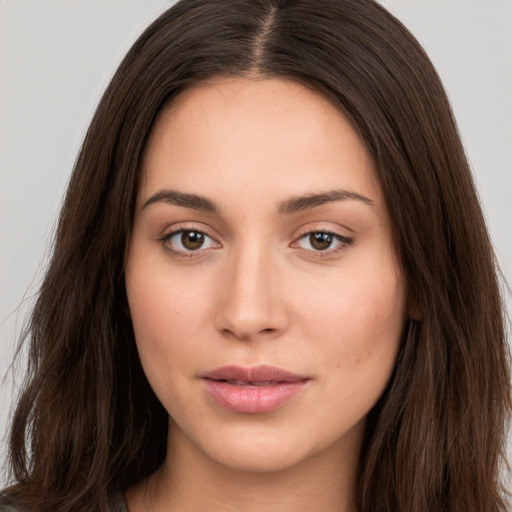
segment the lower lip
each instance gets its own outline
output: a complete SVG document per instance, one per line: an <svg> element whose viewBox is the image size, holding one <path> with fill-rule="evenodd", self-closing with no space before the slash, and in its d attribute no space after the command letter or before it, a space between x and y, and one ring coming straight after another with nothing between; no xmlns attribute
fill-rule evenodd
<svg viewBox="0 0 512 512"><path fill-rule="evenodd" d="M304 380L291 382L280 382L275 384L259 386L247 386L235 385L222 381L217 381L209 379L204 379L203 381L208 392L215 402L227 409L240 413L253 413L251 414L263 413L272 411L283 405L302 391L308 381Z"/></svg>

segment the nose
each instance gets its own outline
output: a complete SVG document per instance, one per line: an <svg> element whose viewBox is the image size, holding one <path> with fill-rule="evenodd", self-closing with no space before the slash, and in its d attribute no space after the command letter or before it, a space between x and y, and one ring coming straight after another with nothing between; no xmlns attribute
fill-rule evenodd
<svg viewBox="0 0 512 512"><path fill-rule="evenodd" d="M225 335L244 340L250 340L257 337L266 336L276 337L286 330L289 321L286 305L286 291L282 285L281 274L275 260L269 251L262 248L258 248L253 246L232 254L225 263L225 271L219 276L220 286L216 323L217 329Z"/></svg>

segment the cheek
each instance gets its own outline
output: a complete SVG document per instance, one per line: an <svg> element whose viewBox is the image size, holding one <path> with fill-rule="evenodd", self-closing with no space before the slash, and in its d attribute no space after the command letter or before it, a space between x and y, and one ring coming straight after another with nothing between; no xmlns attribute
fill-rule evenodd
<svg viewBox="0 0 512 512"><path fill-rule="evenodd" d="M134 265L132 269L128 266L126 276L126 286L132 321L137 345L143 365L148 373L154 370L166 371L176 366L184 359L193 347L194 340L198 340L198 333L202 332L208 319L208 308L203 287L200 291L188 281L175 279L173 275L169 275L169 266L156 263L155 265ZM179 342L187 339L187 343Z"/></svg>
<svg viewBox="0 0 512 512"><path fill-rule="evenodd" d="M317 363L325 367L324 380L326 402L337 405L332 408L333 428L340 422L357 419L363 419L382 395L391 377L397 356L404 323L405 311L404 286L401 278L393 269L388 272L379 272L378 277L369 273L362 276L354 275L348 276L331 291L329 299L323 302L323 307L317 306L315 310L316 316L315 324L323 327L317 340Z"/></svg>
<svg viewBox="0 0 512 512"><path fill-rule="evenodd" d="M308 330L308 337L316 340L317 354L334 370L339 370L343 375L351 374L354 383L374 375L384 378L391 373L396 357L405 317L405 293L403 281L399 273L392 267L377 271L358 271L354 270L315 287L311 284L310 293L306 295L307 304L302 304L301 308L306 314L303 321Z"/></svg>
<svg viewBox="0 0 512 512"><path fill-rule="evenodd" d="M133 273L127 272L126 286L137 347L141 363L149 383L160 401L172 417L180 418L180 411L188 410L189 388L186 378L193 375L202 356L200 332L203 332L207 316L204 299L199 298L194 286L180 285L179 280L173 279L164 270L149 266L140 267Z"/></svg>

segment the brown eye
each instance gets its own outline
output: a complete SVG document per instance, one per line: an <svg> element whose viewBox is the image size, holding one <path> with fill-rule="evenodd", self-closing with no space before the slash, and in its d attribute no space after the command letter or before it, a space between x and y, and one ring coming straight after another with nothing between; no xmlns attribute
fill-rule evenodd
<svg viewBox="0 0 512 512"><path fill-rule="evenodd" d="M318 233L311 233L309 236L309 241L312 248L319 251L327 250L331 247L334 237L329 233L316 232Z"/></svg>
<svg viewBox="0 0 512 512"><path fill-rule="evenodd" d="M160 240L168 251L175 255L192 255L192 253L201 253L205 250L218 248L222 247L219 243L207 234L198 230L188 229L179 229L181 230L174 231L164 236Z"/></svg>
<svg viewBox="0 0 512 512"><path fill-rule="evenodd" d="M188 250L196 250L201 248L205 241L205 237L203 233L195 231L183 231L181 234L181 242L184 248Z"/></svg>
<svg viewBox="0 0 512 512"><path fill-rule="evenodd" d="M303 235L291 245L315 253L325 253L325 255L331 255L349 246L353 243L353 239L334 232L326 231L313 231Z"/></svg>

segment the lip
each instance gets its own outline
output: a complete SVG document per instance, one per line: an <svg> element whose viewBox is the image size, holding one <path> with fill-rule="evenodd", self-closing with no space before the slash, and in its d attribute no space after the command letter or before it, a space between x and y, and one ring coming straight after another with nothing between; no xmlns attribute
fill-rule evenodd
<svg viewBox="0 0 512 512"><path fill-rule="evenodd" d="M221 406L234 412L255 414L269 412L274 410L283 405L300 393L311 379L309 377L292 373L274 366L260 365L247 368L236 366L224 366L203 374L201 378L210 397Z"/></svg>

